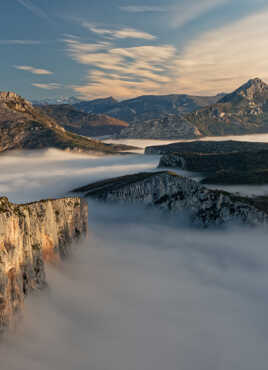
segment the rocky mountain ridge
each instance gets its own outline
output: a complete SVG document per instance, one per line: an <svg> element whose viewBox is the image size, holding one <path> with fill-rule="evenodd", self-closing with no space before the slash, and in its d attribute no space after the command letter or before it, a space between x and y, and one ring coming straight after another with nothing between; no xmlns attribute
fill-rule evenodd
<svg viewBox="0 0 268 370"><path fill-rule="evenodd" d="M106 144L96 140L89 139L67 131L41 110L32 106L32 104L15 93L9 92L0 92L0 152L11 150L19 150L26 149L30 150L37 149L54 148L76 152L95 153L104 153L111 154L130 149L128 146L120 145Z"/></svg>
<svg viewBox="0 0 268 370"><path fill-rule="evenodd" d="M82 101L74 96L69 97L61 96L60 97L52 98L51 97L38 100L31 100L31 103L36 106L40 106L53 105L58 104L56 105L69 104L77 104L81 102Z"/></svg>
<svg viewBox="0 0 268 370"><path fill-rule="evenodd" d="M177 112L164 110L160 111L155 110L156 115L149 117L143 114L140 120L131 123L130 127L123 130L119 136L123 138L142 138L161 139L165 138L172 139L190 139L205 136L214 136L237 135L259 133L268 133L268 85L258 78L250 80L233 92L220 97L217 101L212 102L208 102L207 106L193 106L184 104L179 108ZM163 135L164 128L169 133L169 137ZM169 114L173 114L172 120L167 118ZM195 131L192 130L193 126Z"/></svg>
<svg viewBox="0 0 268 370"><path fill-rule="evenodd" d="M219 226L229 224L267 225L268 219L268 215L267 210L261 209L257 203L252 199L238 196L222 191L208 189L192 179L180 176L170 171L158 171L160 172L142 173L105 180L76 189L73 191L99 200L109 202L126 202L132 204L143 204L147 206L153 206L175 214L188 214L192 224L203 227Z"/></svg>
<svg viewBox="0 0 268 370"><path fill-rule="evenodd" d="M171 95L146 95L126 100L120 102L111 97L104 99L99 99L88 102L84 101L75 105L76 108L85 112L99 114L99 113L106 114L110 116L127 122L131 124L138 124L147 121L164 117L171 114L175 115L179 115L184 113L188 113L216 102L224 95L220 94L217 96L208 97L198 96L192 96L184 94L173 94Z"/></svg>
<svg viewBox="0 0 268 370"><path fill-rule="evenodd" d="M216 103L207 107L186 115L183 117L188 121L198 128L200 132L203 136L212 136L235 135L240 134L261 133L268 132L268 85L258 78L250 80L232 93L225 96Z"/></svg>
<svg viewBox="0 0 268 370"><path fill-rule="evenodd" d="M153 95L143 96L119 102L112 98L101 99L97 99L93 101L84 101L73 105L78 109L88 113L100 114L105 114L130 124L116 135L120 138L155 139L190 139L205 136L214 136L237 135L259 133L268 133L268 85L258 78L250 79L250 80L233 92L229 94L222 94L212 97L201 97L182 94L177 94L162 96Z"/></svg>
<svg viewBox="0 0 268 370"><path fill-rule="evenodd" d="M18 205L10 203L7 198L1 196L0 201L0 331L14 326L18 317L23 309L23 304L25 297L33 291L46 287L45 262L57 263L61 259L67 256L70 251L70 246L73 241L78 240L87 234L88 211L86 202L77 197L42 201L29 204Z"/></svg>

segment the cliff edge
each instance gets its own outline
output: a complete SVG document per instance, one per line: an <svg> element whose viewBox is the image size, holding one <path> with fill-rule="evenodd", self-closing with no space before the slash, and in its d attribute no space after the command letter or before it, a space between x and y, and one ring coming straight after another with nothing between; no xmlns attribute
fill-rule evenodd
<svg viewBox="0 0 268 370"><path fill-rule="evenodd" d="M149 206L153 206L176 214L188 214L192 224L203 227L218 226L228 224L267 225L268 221L268 213L266 208L260 206L260 203L251 198L243 197L219 190L212 190L189 178L180 176L170 171L161 171L159 172L150 172L134 174L97 182L74 190L74 192L85 194L86 197L91 197L102 201L138 204L139 203Z"/></svg>
<svg viewBox="0 0 268 370"><path fill-rule="evenodd" d="M0 198L0 331L14 326L17 318L22 310L25 296L35 290L40 289L46 286L45 262L56 262L68 255L71 242L79 239L87 233L88 214L87 203L78 197L53 200L48 200L22 205L11 204L6 197Z"/></svg>

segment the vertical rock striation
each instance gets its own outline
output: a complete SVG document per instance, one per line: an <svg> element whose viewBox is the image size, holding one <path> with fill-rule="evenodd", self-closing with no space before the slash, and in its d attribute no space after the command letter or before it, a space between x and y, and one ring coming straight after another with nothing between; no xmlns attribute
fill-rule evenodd
<svg viewBox="0 0 268 370"><path fill-rule="evenodd" d="M160 172L142 173L115 178L102 181L79 188L74 190L74 192L83 193L87 197L91 197L108 202L123 202L135 204L141 203L147 206L154 206L163 210L176 214L190 215L190 221L195 225L203 227L218 226L228 224L242 224L255 226L268 224L268 213L266 208L261 206L253 199L236 195L219 190L213 190L206 188L190 178L180 176L175 173L168 171L162 171Z"/></svg>
<svg viewBox="0 0 268 370"><path fill-rule="evenodd" d="M40 289L46 286L46 279L44 266L45 262L56 262L68 255L72 241L77 240L87 233L87 203L83 200L77 197L43 201L22 205L17 205L10 203L6 197L0 199L0 331L14 326L17 318L22 310L25 296L35 290Z"/></svg>

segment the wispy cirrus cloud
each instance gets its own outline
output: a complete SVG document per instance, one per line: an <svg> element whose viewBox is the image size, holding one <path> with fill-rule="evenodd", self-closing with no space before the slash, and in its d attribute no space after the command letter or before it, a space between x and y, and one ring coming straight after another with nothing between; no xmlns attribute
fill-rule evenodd
<svg viewBox="0 0 268 370"><path fill-rule="evenodd" d="M0 40L0 45L36 45L41 44L41 41L37 40Z"/></svg>
<svg viewBox="0 0 268 370"><path fill-rule="evenodd" d="M134 5L131 5L127 6L120 6L119 8L123 11L129 12L132 13L143 13L150 12L148 13L157 12L165 12L169 11L169 7L157 6L142 6Z"/></svg>
<svg viewBox="0 0 268 370"><path fill-rule="evenodd" d="M124 98L145 93L150 93L164 89L163 85L169 83L169 77L170 61L173 60L177 50L172 45L144 45L132 47L122 48L115 47L112 43L107 43L87 44L77 40L69 39L65 39L67 53L76 61L81 64L88 65L90 68L87 75L85 84L73 86L74 90L84 97L98 97L108 95L112 95L118 98Z"/></svg>
<svg viewBox="0 0 268 370"><path fill-rule="evenodd" d="M53 90L58 89L62 87L62 85L58 83L33 83L32 86L43 89L48 90Z"/></svg>
<svg viewBox="0 0 268 370"><path fill-rule="evenodd" d="M176 27L181 27L186 24L196 19L212 10L218 6L226 4L232 0L189 0L187 1L180 1L175 5L158 6L160 5L151 6L129 5L124 6L120 6L120 10L131 13L170 13L170 25L175 28Z"/></svg>
<svg viewBox="0 0 268 370"><path fill-rule="evenodd" d="M18 3L34 14L34 15L44 19L49 20L49 18L46 12L35 4L30 0L16 0Z"/></svg>
<svg viewBox="0 0 268 370"><path fill-rule="evenodd" d="M184 1L175 6L170 8L171 16L171 26L175 28L180 27L190 22L211 11L219 6L230 3L231 0L189 0L186 2Z"/></svg>
<svg viewBox="0 0 268 370"><path fill-rule="evenodd" d="M29 72L33 74L40 75L50 75L54 73L46 69L37 68L30 66L20 65L22 66L15 65L14 68L16 68L16 69Z"/></svg>
<svg viewBox="0 0 268 370"><path fill-rule="evenodd" d="M94 24L86 22L87 21L82 21L81 24L83 27L88 29L92 32L101 36L103 36L112 39L128 39L126 38L132 39L136 39L153 40L157 38L153 35L149 33L137 30L133 28L128 28L112 29L99 27Z"/></svg>
<svg viewBox="0 0 268 370"><path fill-rule="evenodd" d="M267 37L268 31L268 8L267 10L247 17L234 23L206 33L190 43L184 50L175 63L178 74L176 79L174 79L174 84L186 92L206 94L213 94L222 91L226 92L231 91L249 79L255 77L259 77L268 81L268 70L267 66L268 54L268 41Z"/></svg>

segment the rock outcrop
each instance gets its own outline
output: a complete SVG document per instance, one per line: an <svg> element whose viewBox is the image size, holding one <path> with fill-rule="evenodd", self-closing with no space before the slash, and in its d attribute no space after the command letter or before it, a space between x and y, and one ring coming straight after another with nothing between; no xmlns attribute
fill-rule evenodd
<svg viewBox="0 0 268 370"><path fill-rule="evenodd" d="M6 197L0 199L0 330L14 326L17 318L21 312L23 307L24 298L34 290L41 289L46 286L45 262L56 262L68 255L70 251L70 246L73 241L77 240L87 233L87 203L83 200L77 197L43 201L21 205L11 204Z"/></svg>
<svg viewBox="0 0 268 370"><path fill-rule="evenodd" d="M154 206L177 214L184 213L188 213L191 221L193 224L204 227L215 226L232 223L254 225L268 224L268 215L267 211L259 206L254 199L238 196L222 191L208 189L192 179L180 176L170 171L163 172L141 173L102 181L74 190L76 192L85 194L85 196L109 202L126 202L134 204L140 203L149 206Z"/></svg>

